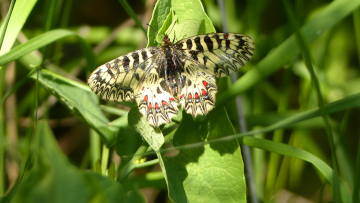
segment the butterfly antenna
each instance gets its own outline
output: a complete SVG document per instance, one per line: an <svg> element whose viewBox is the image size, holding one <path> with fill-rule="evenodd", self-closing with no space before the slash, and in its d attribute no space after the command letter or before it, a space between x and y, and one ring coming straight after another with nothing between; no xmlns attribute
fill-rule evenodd
<svg viewBox="0 0 360 203"><path fill-rule="evenodd" d="M178 20L177 19L174 23L174 24L171 29L169 33L170 34L175 25Z"/></svg>
<svg viewBox="0 0 360 203"><path fill-rule="evenodd" d="M175 42L176 38L176 33L174 32L173 44Z"/></svg>
<svg viewBox="0 0 360 203"><path fill-rule="evenodd" d="M145 24L147 25L152 29L153 29L156 34L158 35L158 32L149 24Z"/></svg>

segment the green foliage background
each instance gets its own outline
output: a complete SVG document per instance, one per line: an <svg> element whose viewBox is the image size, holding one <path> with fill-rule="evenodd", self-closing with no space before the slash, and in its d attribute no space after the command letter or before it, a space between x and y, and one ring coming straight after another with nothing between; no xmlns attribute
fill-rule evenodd
<svg viewBox="0 0 360 203"><path fill-rule="evenodd" d="M222 13L217 1L180 0L140 1L111 0L101 1L90 0L72 1L52 0L46 1L19 0L1 2L0 75L0 202L247 202L271 202L303 200L318 202L359 202L360 180L359 116L360 94L360 0L304 1L227 0L224 5L225 17ZM180 111L174 122L156 130L148 125L133 103L118 103L101 101L86 85L87 76L98 66L125 53L147 46L158 46L164 34L169 32L176 19L177 23L169 36L177 39L210 32L221 32L225 22L229 31L249 35L255 41L255 54L249 63L238 71L239 79L232 84L229 77L219 79L216 108L206 117L194 118ZM234 99L240 94L248 132L241 131ZM243 158L238 143L250 146L252 157L248 160L246 152ZM252 173L244 170L243 159L252 162ZM150 29L146 32L147 22L159 33ZM153 188L145 193L143 188Z"/></svg>

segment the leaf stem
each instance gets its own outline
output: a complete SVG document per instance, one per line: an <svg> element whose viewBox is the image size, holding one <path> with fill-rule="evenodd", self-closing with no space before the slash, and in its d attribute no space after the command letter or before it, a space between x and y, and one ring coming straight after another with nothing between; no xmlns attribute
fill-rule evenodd
<svg viewBox="0 0 360 203"><path fill-rule="evenodd" d="M145 152L146 152L149 147L149 145L144 141L140 147L138 149L135 154L132 158L127 164L122 167L121 167L117 180L118 182L122 183L125 179L136 167L136 162L137 162L143 157Z"/></svg>

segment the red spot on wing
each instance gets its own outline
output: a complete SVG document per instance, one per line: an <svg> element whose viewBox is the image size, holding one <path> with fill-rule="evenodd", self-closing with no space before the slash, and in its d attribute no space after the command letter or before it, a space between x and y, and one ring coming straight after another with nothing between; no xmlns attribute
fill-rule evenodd
<svg viewBox="0 0 360 203"><path fill-rule="evenodd" d="M144 101L148 102L146 101L148 101L148 96L146 94L144 97Z"/></svg>
<svg viewBox="0 0 360 203"><path fill-rule="evenodd" d="M163 101L162 100L162 104L163 106L167 105L167 102Z"/></svg>
<svg viewBox="0 0 360 203"><path fill-rule="evenodd" d="M169 98L170 101L173 101L175 99L173 98Z"/></svg>
<svg viewBox="0 0 360 203"><path fill-rule="evenodd" d="M149 109L152 109L151 101L148 106L149 106Z"/></svg>
<svg viewBox="0 0 360 203"><path fill-rule="evenodd" d="M190 93L188 96L188 99L191 99L192 97L192 95Z"/></svg>
<svg viewBox="0 0 360 203"><path fill-rule="evenodd" d="M203 88L202 90L202 94L204 97L207 93Z"/></svg>
<svg viewBox="0 0 360 203"><path fill-rule="evenodd" d="M206 88L208 84L206 81L203 81L203 84Z"/></svg>
<svg viewBox="0 0 360 203"><path fill-rule="evenodd" d="M157 108L158 110L159 106L158 103L155 103L155 108Z"/></svg>
<svg viewBox="0 0 360 203"><path fill-rule="evenodd" d="M180 99L184 97L186 95L182 94L180 97Z"/></svg>
<svg viewBox="0 0 360 203"><path fill-rule="evenodd" d="M198 93L196 93L195 96L196 99L200 98L199 97Z"/></svg>

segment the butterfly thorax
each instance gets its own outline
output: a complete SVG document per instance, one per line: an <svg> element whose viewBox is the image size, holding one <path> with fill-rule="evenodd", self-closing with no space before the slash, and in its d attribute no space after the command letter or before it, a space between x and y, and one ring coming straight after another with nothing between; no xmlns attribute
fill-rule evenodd
<svg viewBox="0 0 360 203"><path fill-rule="evenodd" d="M174 45L170 40L167 35L165 35L161 49L162 50L166 60L166 66L165 66L163 71L165 76L167 89L168 89L170 94L175 98L177 98L178 94L180 91L179 89L182 85L182 78L181 74L180 65L176 63L176 53L174 49Z"/></svg>

